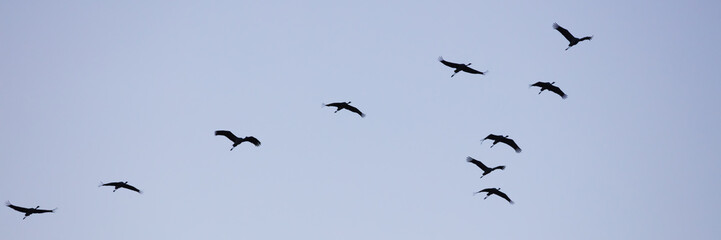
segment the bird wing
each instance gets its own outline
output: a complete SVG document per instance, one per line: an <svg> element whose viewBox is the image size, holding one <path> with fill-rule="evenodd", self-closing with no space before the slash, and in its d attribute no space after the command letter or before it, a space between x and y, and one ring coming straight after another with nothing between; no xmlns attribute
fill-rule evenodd
<svg viewBox="0 0 721 240"><path fill-rule="evenodd" d="M467 65L456 63L446 61L441 57L439 57L438 60L445 65L452 68L461 68L465 66Z"/></svg>
<svg viewBox="0 0 721 240"><path fill-rule="evenodd" d="M489 169L489 168L481 162L471 157L467 157L467 161L472 163L479 167L480 168L484 171L490 170Z"/></svg>
<svg viewBox="0 0 721 240"><path fill-rule="evenodd" d="M493 194L497 195L502 198L506 199L509 203L513 204L514 202L504 193L496 189L494 189Z"/></svg>
<svg viewBox="0 0 721 240"><path fill-rule="evenodd" d="M365 114L360 111L360 110L355 107L348 105L344 107L346 108L346 109L352 112L356 113L362 117L365 117Z"/></svg>
<svg viewBox="0 0 721 240"><path fill-rule="evenodd" d="M243 140L247 141L255 145L256 146L260 146L261 144L261 142L256 138L252 136L248 136L243 139Z"/></svg>
<svg viewBox="0 0 721 240"><path fill-rule="evenodd" d="M496 189L492 188L487 188L482 190L481 190L475 193L474 194L474 195L478 193L487 192L489 192Z"/></svg>
<svg viewBox="0 0 721 240"><path fill-rule="evenodd" d="M54 209L50 210L42 209L30 209L34 212L32 213L42 213L53 212L56 210Z"/></svg>
<svg viewBox="0 0 721 240"><path fill-rule="evenodd" d="M521 151L521 148L516 144L514 140L507 138L506 138L501 141L503 142L510 146L518 153L522 152Z"/></svg>
<svg viewBox="0 0 721 240"><path fill-rule="evenodd" d="M529 86L543 87L544 82L539 82L541 81L534 83Z"/></svg>
<svg viewBox="0 0 721 240"><path fill-rule="evenodd" d="M122 187L139 193L142 193L142 191L135 187L131 185L124 183L120 186Z"/></svg>
<svg viewBox="0 0 721 240"><path fill-rule="evenodd" d="M462 71L469 73L475 74L479 74L483 75L487 72L482 72L474 69L468 66L464 65L463 65L460 67Z"/></svg>
<svg viewBox="0 0 721 240"><path fill-rule="evenodd" d="M559 87L555 86L549 86L551 87L547 87L549 91L551 91L557 94L563 98L563 99L567 98L567 96Z"/></svg>
<svg viewBox="0 0 721 240"><path fill-rule="evenodd" d="M325 106L332 107L342 107L340 106L344 103L336 102L335 103L325 104Z"/></svg>
<svg viewBox="0 0 721 240"><path fill-rule="evenodd" d="M553 26L553 28L560 32L568 41L572 41L572 40L576 39L568 30L562 27L556 23L554 23Z"/></svg>
<svg viewBox="0 0 721 240"><path fill-rule="evenodd" d="M230 140L234 142L238 141L240 139L231 132L226 130L217 130L216 132L215 130L215 135L218 136L220 135L223 136L227 137Z"/></svg>
<svg viewBox="0 0 721 240"><path fill-rule="evenodd" d="M8 201L6 202L6 206L7 206L17 211L25 213L31 212L31 209L26 208L13 205Z"/></svg>
<svg viewBox="0 0 721 240"><path fill-rule="evenodd" d="M104 183L103 185L102 181L100 186L115 186L119 184L122 184L122 182L114 182Z"/></svg>
<svg viewBox="0 0 721 240"><path fill-rule="evenodd" d="M483 142L485 140L494 140L494 141L498 139L500 136L498 135L490 134L482 140L480 141Z"/></svg>

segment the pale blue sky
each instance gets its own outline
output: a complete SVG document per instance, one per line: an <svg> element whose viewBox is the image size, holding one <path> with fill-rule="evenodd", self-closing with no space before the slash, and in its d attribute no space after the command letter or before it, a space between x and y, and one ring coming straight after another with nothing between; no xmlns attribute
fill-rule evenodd
<svg viewBox="0 0 721 240"><path fill-rule="evenodd" d="M27 217L4 206L0 212L0 239L598 239L718 239L721 235L721 159L715 144L721 142L720 79L717 72L721 57L720 1L543 1L363 1L355 4L332 1L85 1L0 1L0 172L0 200L28 207L58 208L56 213ZM231 152L229 140L212 135L217 129L228 129L241 136L254 135L264 144L257 148L245 143ZM511 135L524 150L519 155L503 144L492 148L479 140L490 133ZM437 56L490 72L485 76L460 73L451 79L452 70L437 62ZM577 36L595 35L565 52L567 41L551 26L555 21ZM366 118L320 106L334 101L350 101L367 114ZM568 99L527 87L537 81L553 81L569 95ZM507 168L479 179L482 172L464 160L467 156ZM516 202L514 206L494 196L487 199L471 193L487 187L500 187ZM145 194L95 187L102 181L129 181Z"/></svg>

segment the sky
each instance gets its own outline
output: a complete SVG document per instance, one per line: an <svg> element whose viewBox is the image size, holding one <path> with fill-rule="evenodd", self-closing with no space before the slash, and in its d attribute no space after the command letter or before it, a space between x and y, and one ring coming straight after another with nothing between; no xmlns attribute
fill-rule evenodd
<svg viewBox="0 0 721 240"><path fill-rule="evenodd" d="M0 239L565 239L719 239L721 235L721 157L714 145L721 142L720 79L717 71L721 59L720 1L360 1L5 1L0 2L0 170L0 200L24 207L58 208L55 213L33 215L22 221L23 214L5 207L0 210ZM244 143L229 152L232 142L212 134L216 130L229 130L240 136L256 136L263 144L259 147ZM468 63L487 75L457 74L437 61L439 55L451 62ZM491 133L511 136L524 151L518 154L506 145L479 141ZM578 37L594 35L565 52L568 43L552 26L555 21ZM322 104L347 100L368 115L364 118L344 110L337 113ZM567 99L528 86L536 81L553 82L569 95ZM480 179L482 172L465 160L469 155L491 166L507 166ZM512 205L498 197L472 193L488 187L499 187L516 202ZM142 194L97 185L122 180L143 190Z"/></svg>

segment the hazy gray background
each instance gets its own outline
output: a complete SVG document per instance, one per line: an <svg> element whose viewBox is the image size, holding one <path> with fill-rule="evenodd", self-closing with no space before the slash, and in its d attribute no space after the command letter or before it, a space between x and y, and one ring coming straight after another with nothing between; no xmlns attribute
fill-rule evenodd
<svg viewBox="0 0 721 240"><path fill-rule="evenodd" d="M721 60L721 2L712 1L468 1L256 1L1 1L0 11L0 200L27 207L59 208L56 213L31 216L21 221L22 214L4 206L0 211L0 239L564 239L718 239L721 235L721 164L717 145L721 140L721 83L718 71ZM264 143L260 148L244 143L230 153L231 142L212 133L218 129L228 129L240 136L254 135ZM451 79L452 70L436 61L441 54L447 61L471 63L477 70L490 70L487 76L460 73ZM507 146L478 141L490 133L511 135L524 150L518 155ZM321 108L322 103L349 100L368 115L365 119L346 111L333 114L333 108ZM555 21L578 37L594 34L594 38L564 51L568 42L551 26ZM570 96L566 99L527 86L535 81L554 81ZM479 179L481 171L465 160L466 155L507 169ZM497 197L471 194L486 187L501 187L517 204L511 205ZM144 190L143 194L97 186L100 182L126 181Z"/></svg>

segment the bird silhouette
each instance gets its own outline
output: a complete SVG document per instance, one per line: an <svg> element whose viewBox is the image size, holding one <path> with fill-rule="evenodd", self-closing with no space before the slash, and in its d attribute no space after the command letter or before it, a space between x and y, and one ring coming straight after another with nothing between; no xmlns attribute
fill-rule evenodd
<svg viewBox="0 0 721 240"><path fill-rule="evenodd" d="M325 106L330 107L335 107L337 108L335 112L333 113L336 113L341 110L344 109L346 109L352 112L356 113L362 117L365 117L365 114L355 107L354 107L348 104L352 103L349 101L347 102L336 102L328 104L325 104Z"/></svg>
<svg viewBox="0 0 721 240"><path fill-rule="evenodd" d="M500 191L500 188L487 188L474 193L474 195L478 193L485 192L487 193L485 197L484 196L484 200L491 195L495 194L496 195L507 200L510 204L514 204L514 202L504 193Z"/></svg>
<svg viewBox="0 0 721 240"><path fill-rule="evenodd" d="M553 28L560 32L569 42L569 43L568 47L564 50L566 50L582 41L586 40L590 40L594 37L592 36L587 36L579 39L574 36L566 29L560 26L557 23L553 23Z"/></svg>
<svg viewBox="0 0 721 240"><path fill-rule="evenodd" d="M261 142L256 138L252 136L247 136L243 138L240 138L236 136L231 132L226 130L219 130L215 131L215 136L224 136L226 137L233 142L232 148L229 150L231 151L237 146L242 143L247 141L251 143L256 146L260 146Z"/></svg>
<svg viewBox="0 0 721 240"><path fill-rule="evenodd" d="M469 157L466 158L467 162L473 163L474 164L480 168L483 172L482 176L480 178L498 169L503 170L505 169L505 166L497 166L493 168L490 168L481 162L469 156Z"/></svg>
<svg viewBox="0 0 721 240"><path fill-rule="evenodd" d="M37 214L44 213L53 212L58 208L56 208L52 210L39 209L39 205L34 208L26 208L17 206L12 204L8 201L7 200L6 205L7 206L17 211L21 212L25 214L23 218L24 219L32 214Z"/></svg>
<svg viewBox="0 0 721 240"><path fill-rule="evenodd" d="M522 151L520 147L516 144L514 140L508 138L508 135L505 136L499 135L490 134L482 140L481 139L481 143L485 140L489 139L494 141L492 145L491 144L491 149L496 143L500 142L504 143L510 146L518 153Z"/></svg>
<svg viewBox="0 0 721 240"><path fill-rule="evenodd" d="M473 74L479 74L483 75L488 72L483 72L470 68L471 63L466 64L462 64L445 61L441 56L437 59L442 63L447 66L455 69L453 74L450 76L452 77L458 73L458 72L462 71Z"/></svg>
<svg viewBox="0 0 721 240"><path fill-rule="evenodd" d="M545 90L547 90L555 93L562 97L564 99L568 98L567 97L567 96L559 87L552 85L556 83L554 82L550 82L552 83L546 82L540 82L540 81L530 85L529 87L532 86L540 87L541 88L539 92L539 94Z"/></svg>
<svg viewBox="0 0 721 240"><path fill-rule="evenodd" d="M113 192L114 192L120 188L125 188L142 194L142 191L131 185L127 184L128 182L126 181L124 182L118 182L102 183L102 181L99 187L106 186L113 186L114 188Z"/></svg>

